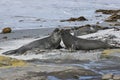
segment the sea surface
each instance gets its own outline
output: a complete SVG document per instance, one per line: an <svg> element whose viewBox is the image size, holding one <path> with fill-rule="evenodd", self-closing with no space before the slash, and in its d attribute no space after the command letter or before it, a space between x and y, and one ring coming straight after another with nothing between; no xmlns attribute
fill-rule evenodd
<svg viewBox="0 0 120 80"><path fill-rule="evenodd" d="M10 27L13 29L34 29L38 28L53 27L63 27L70 26L68 27L74 26L78 26L86 24L96 24L94 23L99 22L101 23L106 16L105 15L101 17L95 17L100 15L101 14L96 14L95 11L97 9L120 9L120 0L0 0L0 30L5 27ZM88 21L76 22L60 22L60 20L64 19L68 19L71 17L80 17L78 16L83 16L88 19Z"/></svg>

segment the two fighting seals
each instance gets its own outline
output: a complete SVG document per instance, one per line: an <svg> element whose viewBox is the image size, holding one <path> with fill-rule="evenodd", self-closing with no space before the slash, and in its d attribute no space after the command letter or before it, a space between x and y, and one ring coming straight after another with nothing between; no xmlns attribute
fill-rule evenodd
<svg viewBox="0 0 120 80"><path fill-rule="evenodd" d="M76 37L70 34L69 31L65 30L59 30L57 27L52 33L51 35L45 38L34 41L15 50L8 51L2 54L8 55L13 54L20 55L18 54L23 54L27 51L35 49L40 49L38 50L45 49L55 49L59 47L61 40L62 38L64 45L65 43L65 45L67 49L78 50L88 50L99 49L114 48L116 48L104 42L96 40L90 40L79 38Z"/></svg>
<svg viewBox="0 0 120 80"><path fill-rule="evenodd" d="M57 27L52 33L51 35L45 38L34 41L30 43L19 48L18 49L5 52L2 54L8 55L13 54L18 55L16 54L20 55L18 54L24 54L26 51L36 49L55 49L59 47L61 40L61 33L59 29Z"/></svg>

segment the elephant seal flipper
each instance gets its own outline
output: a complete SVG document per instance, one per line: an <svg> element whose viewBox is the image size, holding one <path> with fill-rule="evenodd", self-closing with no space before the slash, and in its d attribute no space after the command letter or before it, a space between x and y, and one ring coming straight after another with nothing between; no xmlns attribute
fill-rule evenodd
<svg viewBox="0 0 120 80"><path fill-rule="evenodd" d="M11 55L17 52L15 51L17 50L12 50L8 51L1 54L7 55Z"/></svg>
<svg viewBox="0 0 120 80"><path fill-rule="evenodd" d="M27 51L29 50L40 49L38 50L45 49L54 49L58 48L59 44L60 46L61 38L61 32L57 27L52 33L51 35L45 38L34 41L30 43L19 48L15 50L8 51L1 54L9 55L14 54L18 55L23 54Z"/></svg>

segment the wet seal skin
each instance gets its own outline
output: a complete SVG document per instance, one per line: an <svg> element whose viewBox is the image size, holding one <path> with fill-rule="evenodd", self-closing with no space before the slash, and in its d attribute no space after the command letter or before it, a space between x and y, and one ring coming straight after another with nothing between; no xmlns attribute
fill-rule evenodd
<svg viewBox="0 0 120 80"><path fill-rule="evenodd" d="M115 47L108 44L108 43L96 40L90 40L79 38L76 37L70 34L68 30L61 30L61 35L64 45L65 43L66 48L74 50L88 50L101 49L111 48L115 48Z"/></svg>

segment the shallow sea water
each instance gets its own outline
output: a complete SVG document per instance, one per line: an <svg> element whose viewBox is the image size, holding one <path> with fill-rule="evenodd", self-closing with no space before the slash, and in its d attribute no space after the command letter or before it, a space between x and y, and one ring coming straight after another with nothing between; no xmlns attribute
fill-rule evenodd
<svg viewBox="0 0 120 80"><path fill-rule="evenodd" d="M107 17L104 15L101 17L96 17L94 16L98 16L103 14L95 14L95 10L98 9L119 9L120 7L119 8L120 1L118 0L107 0L103 1L99 0L43 0L22 0L1 0L0 5L1 8L0 13L0 29L4 28L5 27L10 27L13 29L33 29L45 27L57 27L74 26L78 26L86 24L94 24L97 22L98 22L102 23L104 18ZM68 19L71 17L80 17L78 16L83 16L87 18L88 20L89 21L79 22L60 22L60 20L64 19Z"/></svg>

